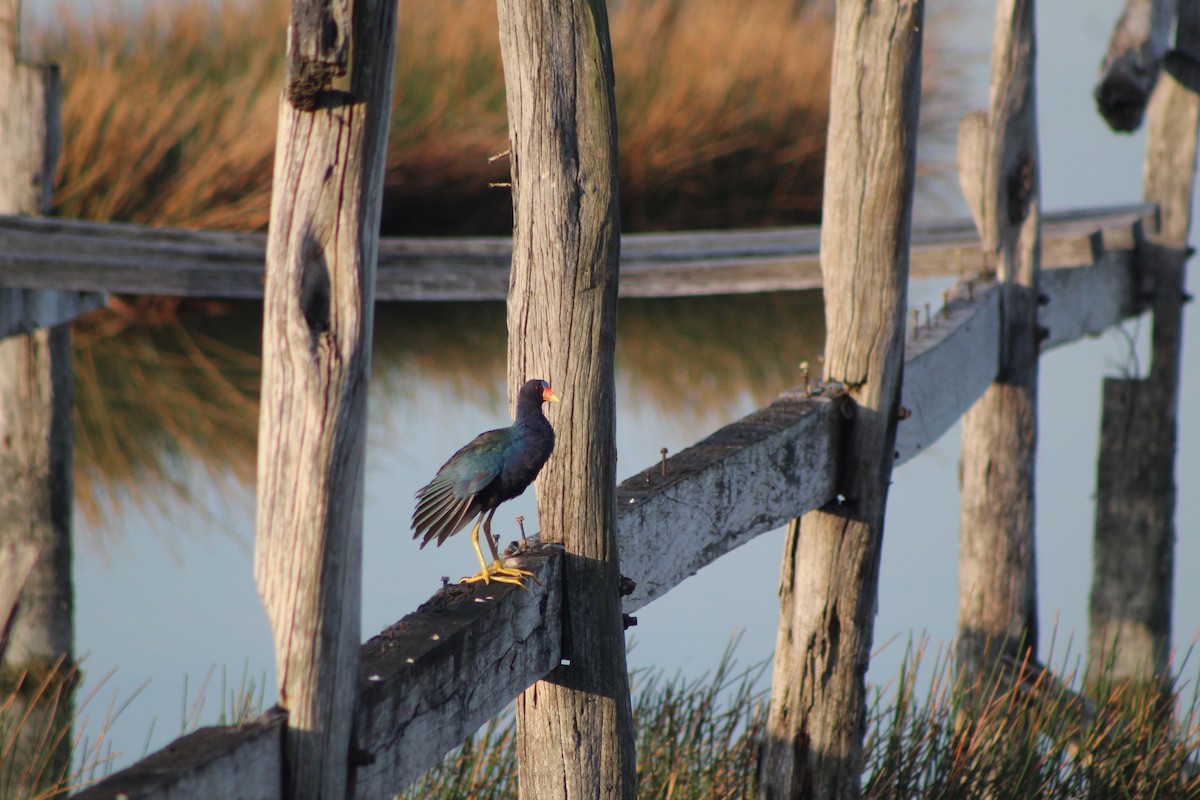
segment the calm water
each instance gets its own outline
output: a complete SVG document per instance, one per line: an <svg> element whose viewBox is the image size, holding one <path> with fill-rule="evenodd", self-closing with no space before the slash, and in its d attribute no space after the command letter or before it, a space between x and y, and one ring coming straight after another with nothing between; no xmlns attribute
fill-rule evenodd
<svg viewBox="0 0 1200 800"><path fill-rule="evenodd" d="M231 688L247 676L274 691L272 642L252 578L254 405L259 317L254 307L230 306L224 314L185 318L185 326L80 332L79 512L76 527L77 646L88 674L84 695L110 675L86 710L83 728L93 739L110 703L128 703L107 734L119 767L172 739L188 715L206 724L217 720L223 670ZM486 428L507 424L502 305L383 305L378 313L371 393L364 547L364 638L412 610L440 585L440 578L475 571L470 545L460 536L440 549L418 550L408 530L413 493L459 445ZM796 364L821 352L823 324L818 294L793 293L770 296L622 303L617 366L619 478L653 463L663 446L676 451L797 382ZM1126 338L1111 334L1048 354L1042 361L1038 566L1044 653L1057 626L1056 664L1068 639L1085 640L1100 379L1129 365ZM1091 110L1090 87L1118 1L1043 3L1040 54L1044 205L1053 208L1136 201L1140 194L1142 138L1110 135ZM882 649L869 678L879 684L893 677L907 637L927 632L935 648L953 638L956 612L958 432L953 432L929 452L897 472L890 498L875 641ZM731 635L742 630L741 660L766 659L774 645L780 533L775 531L745 546L641 611L629 663L695 675L712 668ZM1194 318L1188 320L1181 422L1175 631L1184 648L1200 626L1198 477L1200 466L1200 338ZM978 1L962 26L986 52L992 5ZM532 493L506 506L496 522L536 518ZM911 303L937 302L943 281L913 286ZM1128 326L1144 359L1146 324ZM209 674L206 706L189 708ZM983 105L986 92L975 77L972 105Z"/></svg>

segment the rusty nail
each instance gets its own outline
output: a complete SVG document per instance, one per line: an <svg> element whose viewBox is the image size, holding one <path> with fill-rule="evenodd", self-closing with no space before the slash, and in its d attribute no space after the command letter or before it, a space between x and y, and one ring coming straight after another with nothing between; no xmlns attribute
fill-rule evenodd
<svg viewBox="0 0 1200 800"><path fill-rule="evenodd" d="M948 308L950 300L950 291L951 290L947 289L942 292L943 305L941 313L943 317L948 315L949 310Z"/></svg>
<svg viewBox="0 0 1200 800"><path fill-rule="evenodd" d="M667 447L660 448L661 460L661 473L665 478L667 469L666 464L666 459L668 451Z"/></svg>
<svg viewBox="0 0 1200 800"><path fill-rule="evenodd" d="M914 338L919 331L919 312L916 308L912 310L913 324L913 332Z"/></svg>
<svg viewBox="0 0 1200 800"><path fill-rule="evenodd" d="M925 303L925 308L926 328L932 328L931 311L931 303Z"/></svg>
<svg viewBox="0 0 1200 800"><path fill-rule="evenodd" d="M799 365L803 382L803 394L805 399L810 398L809 377L809 363L806 361L801 361Z"/></svg>
<svg viewBox="0 0 1200 800"><path fill-rule="evenodd" d="M519 515L516 518L520 531L523 544L527 544L527 540L525 531L524 526L524 517Z"/></svg>
<svg viewBox="0 0 1200 800"><path fill-rule="evenodd" d="M909 419L912 415L911 410L905 407L901 406L897 408L897 418L900 420L904 420Z"/></svg>
<svg viewBox="0 0 1200 800"><path fill-rule="evenodd" d="M638 622L637 617L627 614L622 614L623 628L627 629L631 627L637 626Z"/></svg>

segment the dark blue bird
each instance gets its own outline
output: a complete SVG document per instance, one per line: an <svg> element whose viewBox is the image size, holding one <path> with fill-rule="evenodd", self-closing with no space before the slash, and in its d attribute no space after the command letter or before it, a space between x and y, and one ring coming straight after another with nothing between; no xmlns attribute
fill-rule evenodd
<svg viewBox="0 0 1200 800"><path fill-rule="evenodd" d="M496 581L518 585L532 572L503 566L489 526L499 504L521 495L533 481L549 457L554 447L554 430L542 412L543 402L560 402L546 381L534 379L526 382L518 393L516 417L513 426L482 433L452 456L440 469L432 481L416 493L417 503L412 522L414 539L423 537L421 548L435 538L439 546L449 537L466 527L475 518L471 539L482 568L478 574L461 579L465 583ZM495 562L490 567L480 551L478 536L481 524Z"/></svg>

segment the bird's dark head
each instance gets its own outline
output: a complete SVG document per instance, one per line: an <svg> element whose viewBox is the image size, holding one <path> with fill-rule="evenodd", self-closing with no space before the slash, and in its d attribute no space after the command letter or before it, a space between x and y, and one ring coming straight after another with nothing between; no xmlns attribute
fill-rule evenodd
<svg viewBox="0 0 1200 800"><path fill-rule="evenodd" d="M546 381L538 379L531 379L524 384L519 393L518 402L525 401L532 401L540 404L546 402L560 402L559 398L553 391L550 386Z"/></svg>

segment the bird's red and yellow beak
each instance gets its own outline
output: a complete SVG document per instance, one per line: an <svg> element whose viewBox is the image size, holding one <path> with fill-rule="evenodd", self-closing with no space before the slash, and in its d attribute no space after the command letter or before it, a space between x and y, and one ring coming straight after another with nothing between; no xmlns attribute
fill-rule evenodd
<svg viewBox="0 0 1200 800"><path fill-rule="evenodd" d="M543 389L543 402L548 402L559 403L560 399L549 386L548 386Z"/></svg>

